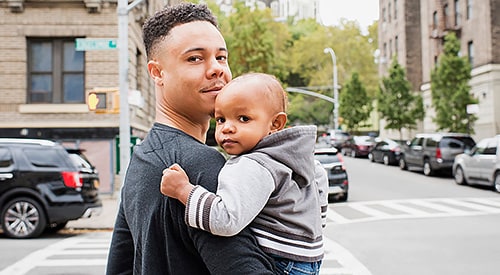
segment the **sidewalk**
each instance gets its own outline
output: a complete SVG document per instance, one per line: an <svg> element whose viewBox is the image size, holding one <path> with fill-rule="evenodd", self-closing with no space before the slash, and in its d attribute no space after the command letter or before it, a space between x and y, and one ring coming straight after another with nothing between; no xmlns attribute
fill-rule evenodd
<svg viewBox="0 0 500 275"><path fill-rule="evenodd" d="M112 230L114 226L116 216L118 208L118 195L104 194L100 195L103 205L101 214L98 216L93 216L89 218L82 218L77 220L69 221L65 229L82 230L80 229L103 230Z"/></svg>

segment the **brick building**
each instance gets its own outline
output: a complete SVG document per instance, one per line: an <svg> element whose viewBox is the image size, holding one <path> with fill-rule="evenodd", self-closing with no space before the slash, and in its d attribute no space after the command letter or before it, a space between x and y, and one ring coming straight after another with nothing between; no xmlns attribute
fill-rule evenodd
<svg viewBox="0 0 500 275"><path fill-rule="evenodd" d="M115 43L118 39L118 29L117 0L0 0L0 103L0 137L44 138L59 141L70 147L76 147L86 150L86 155L98 168L101 178L101 193L113 192L118 187L116 174L119 158L117 152L116 139L119 133L119 99L117 91L119 86L119 54ZM168 0L142 1L128 12L128 72L130 123L131 137L143 138L154 121L155 103L153 85L148 76L146 66L146 55L142 43L141 27L145 19L165 5L180 2ZM89 111L86 101L86 94L95 88L107 90L106 97L108 110ZM82 51L76 48L78 39L104 39L110 49L92 50L88 48Z"/></svg>
<svg viewBox="0 0 500 275"><path fill-rule="evenodd" d="M379 66L379 72L381 76L386 75L392 57L396 55L400 64L406 68L408 80L412 83L413 90L423 93L426 116L423 122L419 125L418 132L434 132L437 128L432 119L434 112L432 108L430 84L430 75L437 62L439 54L443 51L443 38L449 32L455 32L461 43L461 55L467 56L472 65L470 86L472 95L479 100L479 111L476 115L480 118L475 122L474 129L476 139L492 136L500 133L500 15L500 0L486 0L482 1L464 0L421 0L417 1L403 0L379 0L380 13L379 22L379 44L381 59ZM384 135L398 138L399 134L392 131L384 131ZM405 138L409 138L412 133L406 132ZM383 121L380 128L383 129Z"/></svg>

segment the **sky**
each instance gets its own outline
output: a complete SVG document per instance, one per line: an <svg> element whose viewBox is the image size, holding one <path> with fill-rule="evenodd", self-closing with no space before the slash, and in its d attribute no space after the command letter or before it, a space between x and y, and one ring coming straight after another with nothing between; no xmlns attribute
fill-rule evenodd
<svg viewBox="0 0 500 275"><path fill-rule="evenodd" d="M368 26L372 24L374 20L378 20L379 14L379 0L320 0L320 14L323 24L328 25L338 25L340 18L345 18L349 20L356 20L360 25L363 32L365 33Z"/></svg>

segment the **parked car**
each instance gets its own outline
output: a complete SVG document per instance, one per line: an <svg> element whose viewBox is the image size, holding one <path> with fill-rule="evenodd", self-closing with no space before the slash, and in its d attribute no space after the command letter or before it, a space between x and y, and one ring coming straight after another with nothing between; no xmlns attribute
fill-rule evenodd
<svg viewBox="0 0 500 275"><path fill-rule="evenodd" d="M470 135L461 133L430 133L428 134L417 134L413 139L403 146L402 154L399 163L400 168L404 170L413 167L423 168L424 175L429 176L433 175L438 172L446 172L451 174L454 160L456 155L463 153L471 149L476 143Z"/></svg>
<svg viewBox="0 0 500 275"><path fill-rule="evenodd" d="M401 152L401 144L391 139L387 139L378 140L373 147L367 157L373 162L382 163L386 165L398 165Z"/></svg>
<svg viewBox="0 0 500 275"><path fill-rule="evenodd" d="M490 186L494 188L497 192L500 192L500 135L497 136L483 139L477 143L475 147L470 151L456 156L453 165L453 175L456 183L460 185L469 184L474 184Z"/></svg>
<svg viewBox="0 0 500 275"><path fill-rule="evenodd" d="M0 138L0 223L6 236L20 239L37 237L46 230L54 231L64 228L68 221L99 214L102 209L102 204L98 192L99 182L97 172L92 168L86 167L89 163L84 164L80 156L80 167L75 164L76 157L68 152L63 146L48 140L28 139L10 139Z"/></svg>
<svg viewBox="0 0 500 275"><path fill-rule="evenodd" d="M373 137L369 136L352 136L344 142L341 147L341 151L343 155L348 155L352 157L364 157L366 158L373 147L375 142Z"/></svg>
<svg viewBox="0 0 500 275"><path fill-rule="evenodd" d="M349 187L348 176L347 172L344 166L343 160L341 155L336 148L333 147L329 148L315 148L315 158L320 162L327 172L329 184L328 197L328 202L341 201L347 201L348 197L348 191Z"/></svg>
<svg viewBox="0 0 500 275"><path fill-rule="evenodd" d="M351 137L349 133L339 130L332 130L328 132L328 134L330 138L330 142L331 146L336 148L337 150L341 150L342 145Z"/></svg>

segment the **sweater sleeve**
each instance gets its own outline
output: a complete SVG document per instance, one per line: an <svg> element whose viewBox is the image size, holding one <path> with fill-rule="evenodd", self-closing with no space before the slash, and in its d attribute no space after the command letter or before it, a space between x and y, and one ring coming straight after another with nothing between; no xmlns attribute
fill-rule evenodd
<svg viewBox="0 0 500 275"><path fill-rule="evenodd" d="M326 227L327 218L328 202L328 176L325 170L319 161L315 160L315 181L318 186L319 194L319 198L321 209L322 227Z"/></svg>
<svg viewBox="0 0 500 275"><path fill-rule="evenodd" d="M186 206L186 222L189 226L202 229L215 235L226 236L232 236L237 234L253 220L265 206L271 194L275 188L274 180L270 172L255 161L247 158L241 158L238 162L232 163L223 167L219 176L219 183L216 195L210 192L200 186L196 186L190 193Z"/></svg>

